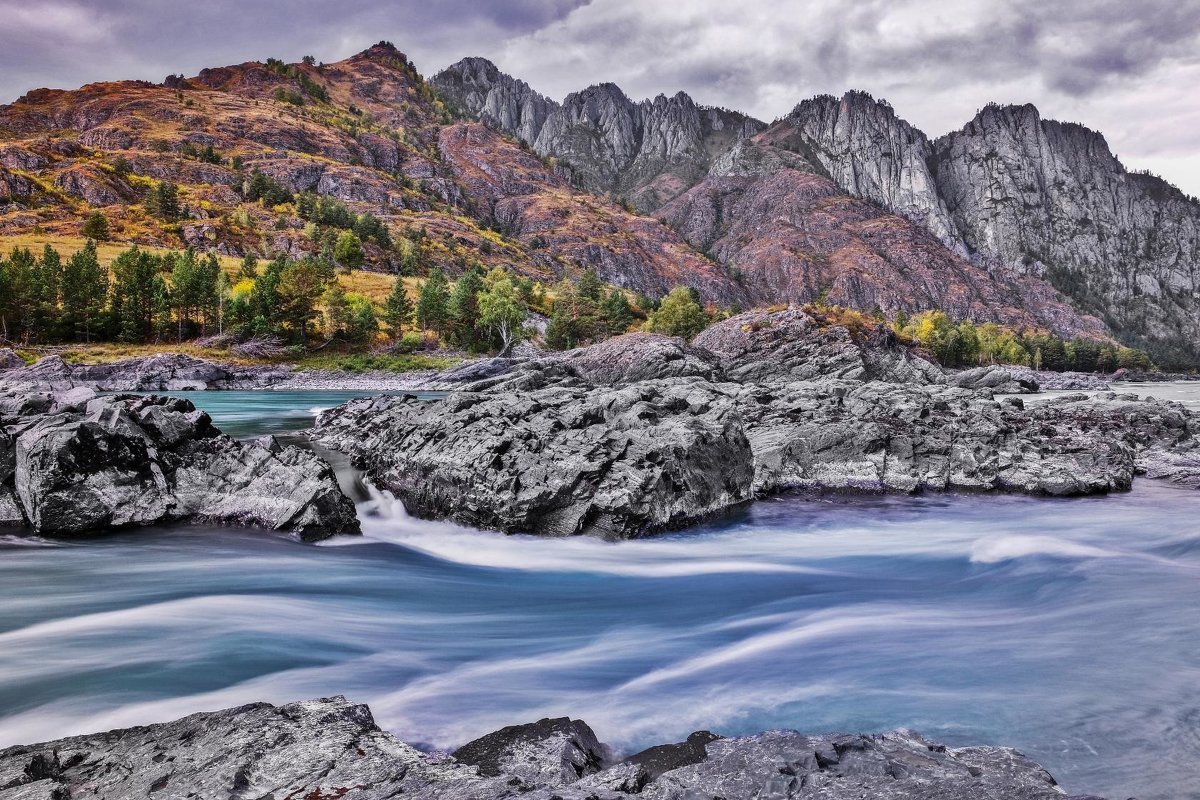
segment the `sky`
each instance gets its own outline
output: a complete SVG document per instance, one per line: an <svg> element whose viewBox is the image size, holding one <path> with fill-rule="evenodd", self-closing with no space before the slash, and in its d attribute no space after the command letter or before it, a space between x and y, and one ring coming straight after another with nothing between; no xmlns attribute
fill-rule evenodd
<svg viewBox="0 0 1200 800"><path fill-rule="evenodd" d="M553 99L603 80L617 83L634 99L685 90L699 102L742 110L768 121L783 115L805 97L860 88L891 102L898 113L933 137L963 126L986 102L1035 103L1044 117L1079 122L1104 133L1114 151L1130 169L1152 169L1191 194L1200 196L1200 0L705 0L276 0L205 0L183 4L168 0L0 0L0 104L37 87L73 88L91 81L136 78L159 81L172 72L193 75L203 68L275 57L297 62L304 54L334 62L385 38L407 53L426 76L468 55L483 56Z"/></svg>

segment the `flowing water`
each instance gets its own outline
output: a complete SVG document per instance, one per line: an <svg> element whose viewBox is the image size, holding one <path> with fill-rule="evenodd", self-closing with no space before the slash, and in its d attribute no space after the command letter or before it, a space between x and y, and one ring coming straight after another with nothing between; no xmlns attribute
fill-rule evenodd
<svg viewBox="0 0 1200 800"><path fill-rule="evenodd" d="M258 532L183 527L132 531L66 543L9 537L0 548L0 746L153 721L257 700L282 701L339 693L370 703L380 724L409 741L447 748L504 725L556 714L584 718L608 741L626 750L680 738L698 727L736 735L774 727L868 732L908 726L952 744L1013 744L1048 767L1070 792L1153 799L1200 796L1200 495L1141 480L1132 492L1103 498L1049 499L960 495L769 500L688 533L623 543L507 537L410 519L397 504L378 494L362 507L365 535L313 546ZM264 416L241 435L273 430L281 418L333 404L330 393L301 393L289 400L215 392L192 397L222 425L261 401Z"/></svg>

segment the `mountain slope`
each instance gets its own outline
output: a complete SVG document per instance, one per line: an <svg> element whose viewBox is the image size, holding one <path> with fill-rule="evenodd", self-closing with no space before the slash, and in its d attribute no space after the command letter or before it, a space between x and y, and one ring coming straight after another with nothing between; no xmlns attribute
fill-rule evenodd
<svg viewBox="0 0 1200 800"><path fill-rule="evenodd" d="M327 65L256 62L205 70L191 79L173 75L161 85L139 82L94 84L75 91L36 90L0 110L0 238L40 230L49 235L78 235L83 220L94 207L104 211L119 240L159 246L191 245L229 255L317 252L324 244L312 237L294 202L267 205L248 198L245 187L257 171L291 193L309 192L344 203L352 212L376 214L396 237L420 248L427 263L459 274L470 261L507 267L546 281L593 266L606 281L659 296L677 284L695 286L706 300L729 304L745 298L742 289L666 227L571 187L536 157L483 126L454 123L436 95L403 54L383 42L344 61ZM158 218L149 207L152 192L161 181L177 184L184 213L179 220ZM391 271L403 264L402 251L367 242L369 264Z"/></svg>

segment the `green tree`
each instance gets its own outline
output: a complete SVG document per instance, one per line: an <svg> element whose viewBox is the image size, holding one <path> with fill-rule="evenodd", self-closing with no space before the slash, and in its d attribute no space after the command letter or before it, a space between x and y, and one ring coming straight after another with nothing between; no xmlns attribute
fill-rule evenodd
<svg viewBox="0 0 1200 800"><path fill-rule="evenodd" d="M410 324L414 309L401 276L397 275L395 283L384 304L384 321L393 340L398 340L401 336L405 327Z"/></svg>
<svg viewBox="0 0 1200 800"><path fill-rule="evenodd" d="M43 247L42 255L34 264L30 274L29 293L27 299L29 304L28 323L29 327L28 336L37 342L53 338L59 319L59 301L63 270L63 264L60 254L48 244Z"/></svg>
<svg viewBox="0 0 1200 800"><path fill-rule="evenodd" d="M62 326L64 334L71 338L90 342L100 329L108 291L108 274L99 262L95 241L89 240L82 249L74 253L67 261L64 267L62 285Z"/></svg>
<svg viewBox="0 0 1200 800"><path fill-rule="evenodd" d="M334 251L334 257L339 264L351 269L355 269L362 266L365 256L361 241L357 235L351 231L344 231L337 239Z"/></svg>
<svg viewBox="0 0 1200 800"><path fill-rule="evenodd" d="M450 295L448 334L450 340L454 345L466 349L475 349L478 343L477 326L479 319L479 295L485 288L482 270L477 266L472 264L457 281Z"/></svg>
<svg viewBox="0 0 1200 800"><path fill-rule="evenodd" d="M614 289L605 301L604 306L604 316L610 334L616 335L626 332L636 319L629 302L621 291Z"/></svg>
<svg viewBox="0 0 1200 800"><path fill-rule="evenodd" d="M696 301L692 293L686 287L676 287L664 298L658 310L650 314L646 327L648 331L690 339L706 327L708 323L707 315Z"/></svg>
<svg viewBox="0 0 1200 800"><path fill-rule="evenodd" d="M349 314L346 327L347 338L352 342L358 344L369 343L378 332L379 324L373 305L367 297L357 293L348 293L346 297L349 307Z"/></svg>
<svg viewBox="0 0 1200 800"><path fill-rule="evenodd" d="M130 342L145 342L153 340L169 312L168 294L166 285L160 273L161 259L135 246L119 254L112 263L113 282L110 298L110 313L114 332L120 340Z"/></svg>
<svg viewBox="0 0 1200 800"><path fill-rule="evenodd" d="M166 222L177 222L181 216L181 208L178 197L178 189L175 184L168 182L159 182L151 189L147 201L147 209L150 213Z"/></svg>
<svg viewBox="0 0 1200 800"><path fill-rule="evenodd" d="M312 324L318 315L317 302L322 295L326 284L316 259L305 258L298 261L289 261L280 273L278 287L280 306L280 319L296 339L302 343L307 341Z"/></svg>
<svg viewBox="0 0 1200 800"><path fill-rule="evenodd" d="M445 329L449 314L449 292L448 283L441 268L434 268L430 273L429 277L421 286L416 311L417 321L423 331L431 330L441 336Z"/></svg>
<svg viewBox="0 0 1200 800"><path fill-rule="evenodd" d="M245 279L254 280L258 277L258 261L256 256L252 253L247 253L243 258L239 266L238 276Z"/></svg>
<svg viewBox="0 0 1200 800"><path fill-rule="evenodd" d="M526 312L518 298L516 290L511 280L506 276L497 280L478 296L478 325L498 338L500 342L499 354L504 355L520 337Z"/></svg>
<svg viewBox="0 0 1200 800"><path fill-rule="evenodd" d="M111 235L108 221L104 214L98 210L93 210L86 219L81 228L81 234L86 238L100 242L105 242L109 240Z"/></svg>
<svg viewBox="0 0 1200 800"><path fill-rule="evenodd" d="M340 283L334 281L329 284L322 297L322 301L325 307L325 329L327 337L331 340L338 337L345 337L348 323L350 318L351 310L346 294Z"/></svg>
<svg viewBox="0 0 1200 800"><path fill-rule="evenodd" d="M589 267L585 270L578 283L578 293L580 297L598 304L603 301L604 287L595 270Z"/></svg>

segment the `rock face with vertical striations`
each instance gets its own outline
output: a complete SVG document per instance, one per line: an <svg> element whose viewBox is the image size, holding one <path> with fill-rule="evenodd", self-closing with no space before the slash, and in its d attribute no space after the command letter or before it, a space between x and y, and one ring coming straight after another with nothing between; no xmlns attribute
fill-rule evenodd
<svg viewBox="0 0 1200 800"><path fill-rule="evenodd" d="M547 100L522 82L505 74L485 59L467 58L438 73L430 82L453 106L531 144L540 155L556 157L577 185L590 191L621 196L642 212L653 211L703 178L711 162L735 143L763 129L763 124L746 115L725 109L699 106L684 92L635 103L615 84L603 83L568 95L561 104Z"/></svg>
<svg viewBox="0 0 1200 800"><path fill-rule="evenodd" d="M1080 125L1042 119L1034 106L991 106L960 130L947 135L933 143L937 185L966 247L981 262L1022 269L1045 277L1084 310L1101 316L1128 342L1149 347L1155 355L1194 362L1200 357L1200 204L1157 177L1128 172L1110 150L1103 136Z"/></svg>

